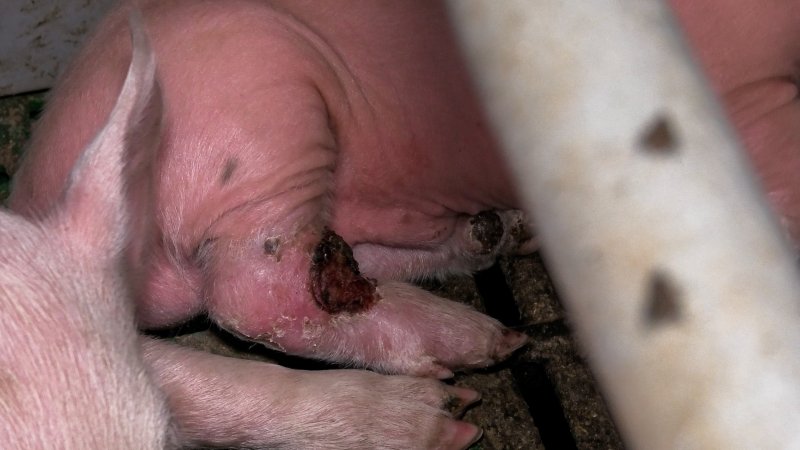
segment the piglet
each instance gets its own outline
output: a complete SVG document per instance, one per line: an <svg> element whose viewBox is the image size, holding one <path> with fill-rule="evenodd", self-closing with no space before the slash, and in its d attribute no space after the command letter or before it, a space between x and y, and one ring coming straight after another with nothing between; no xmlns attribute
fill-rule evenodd
<svg viewBox="0 0 800 450"><path fill-rule="evenodd" d="M134 0L143 12L159 62L165 109L161 149L150 165L156 201L150 207L133 201L133 216L154 216L154 227L133 229L131 261L145 271L136 295L138 320L145 329L173 326L204 312L232 333L280 351L393 373L449 378L455 369L489 366L523 345L527 338L469 307L437 297L408 283L409 279L475 271L491 264L498 255L530 251L530 237L502 160L482 116L449 29L443 5L427 0L347 3L247 0ZM106 18L54 90L15 180L9 206L27 216L36 216L56 202L70 167L109 112L122 82L130 47L123 7Z"/></svg>
<svg viewBox="0 0 800 450"><path fill-rule="evenodd" d="M160 104L154 81L154 58L140 41L125 83L108 120L86 146L69 175L65 188L52 208L32 220L0 210L0 342L0 440L4 448L164 448L168 443L169 416L164 396L149 376L142 360L127 281L123 274L123 252L131 219L124 205L126 194L121 178L126 146L152 147L136 129L153 135L158 120L142 120L145 110Z"/></svg>
<svg viewBox="0 0 800 450"><path fill-rule="evenodd" d="M153 226L150 216L131 214L135 207L151 203L148 179L161 116L159 87L155 80L155 61L140 23L133 21L133 55L125 82L107 121L79 156L62 193L49 209L32 220L0 210L0 377L0 439L4 448L151 449L203 446L256 448L389 449L427 448L463 449L481 436L477 427L451 418L479 397L474 391L448 386L431 379L384 375L358 370L315 372L296 371L270 364L226 358L137 335L132 296L139 274L126 256L141 251L127 235Z"/></svg>

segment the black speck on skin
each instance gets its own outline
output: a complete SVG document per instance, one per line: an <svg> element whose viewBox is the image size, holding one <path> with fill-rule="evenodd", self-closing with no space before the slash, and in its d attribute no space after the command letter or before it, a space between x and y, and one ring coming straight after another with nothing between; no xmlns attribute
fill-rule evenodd
<svg viewBox="0 0 800 450"><path fill-rule="evenodd" d="M669 119L663 114L659 114L646 127L640 138L640 146L647 152L666 155L677 152L678 143L674 128Z"/></svg>
<svg viewBox="0 0 800 450"><path fill-rule="evenodd" d="M644 317L647 324L652 327L679 322L682 316L681 294L679 289L674 280L667 274L660 270L654 270L650 273L647 284L644 301Z"/></svg>
<svg viewBox="0 0 800 450"><path fill-rule="evenodd" d="M223 186L229 182L233 174L238 166L238 160L235 158L229 158L226 162L220 177L220 184Z"/></svg>

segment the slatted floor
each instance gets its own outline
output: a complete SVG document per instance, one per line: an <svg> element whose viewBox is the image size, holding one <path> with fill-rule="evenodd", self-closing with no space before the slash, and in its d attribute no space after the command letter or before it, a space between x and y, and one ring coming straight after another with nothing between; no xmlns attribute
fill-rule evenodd
<svg viewBox="0 0 800 450"><path fill-rule="evenodd" d="M571 336L563 311L539 255L503 260L489 270L477 274L473 281L469 279L449 282L444 287L457 283L463 296L483 305L486 312L508 325L524 330L533 339L530 344L497 370L463 376L457 381L483 392L483 403L468 413L465 417L483 427L486 436L477 448L490 449L622 449L621 442L591 375Z"/></svg>

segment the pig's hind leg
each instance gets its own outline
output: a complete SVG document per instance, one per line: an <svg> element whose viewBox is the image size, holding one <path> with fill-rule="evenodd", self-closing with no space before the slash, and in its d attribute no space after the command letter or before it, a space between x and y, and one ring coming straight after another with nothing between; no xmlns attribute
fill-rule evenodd
<svg viewBox="0 0 800 450"><path fill-rule="evenodd" d="M248 141L225 146L236 151L227 157L249 162L225 177L226 183L218 194L227 208L191 243L199 247L197 265L205 276L201 294L210 315L219 325L241 336L293 354L397 373L446 377L451 369L491 365L524 343L526 337L503 327L500 323L461 304L442 299L407 284L371 280L361 274L348 244L329 228L334 189L334 170L339 161L339 143L331 126L331 113L321 93L333 90L296 82L296 76L283 75L279 66L269 75L275 79L265 97L256 96L249 99L258 105L244 104L230 109L229 123L248 123L255 134L230 133ZM247 113L257 106L260 114ZM224 166L216 169L225 174Z"/></svg>
<svg viewBox="0 0 800 450"><path fill-rule="evenodd" d="M391 281L378 282L362 276L347 244L332 231L325 229L318 236L315 247L307 248L309 233L300 241L276 244L275 238L251 238L236 244L214 241L213 270L207 285L210 315L223 327L243 337L289 353L393 373L421 375L444 378L452 375L451 369L488 366L504 358L526 341L525 335L507 329L498 322L463 304L443 299L407 283Z"/></svg>
<svg viewBox="0 0 800 450"><path fill-rule="evenodd" d="M348 245L333 231L325 227L323 202L326 197L303 194L313 183L286 191L304 198L315 198L317 214L309 201L254 231L224 235L223 231L248 223L255 217L270 217L264 212L251 213L241 210L217 222L219 234L208 241L201 264L207 276L204 293L211 317L223 327L243 337L289 353L394 373L449 377L453 369L488 366L506 357L527 340L524 335L507 329L495 320L461 304L440 298L409 284L392 281L376 281L362 275Z"/></svg>

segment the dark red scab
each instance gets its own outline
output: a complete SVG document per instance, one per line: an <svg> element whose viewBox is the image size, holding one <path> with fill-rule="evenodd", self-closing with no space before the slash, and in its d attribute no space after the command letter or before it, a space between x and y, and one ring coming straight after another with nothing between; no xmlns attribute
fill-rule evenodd
<svg viewBox="0 0 800 450"><path fill-rule="evenodd" d="M376 284L374 280L362 276L348 244L332 230L325 228L320 241L314 250L310 272L311 281L310 288L313 297L318 307L324 311L332 314L345 312L350 313L356 313L366 310L380 298L376 291Z"/></svg>

